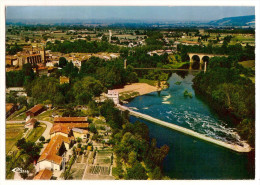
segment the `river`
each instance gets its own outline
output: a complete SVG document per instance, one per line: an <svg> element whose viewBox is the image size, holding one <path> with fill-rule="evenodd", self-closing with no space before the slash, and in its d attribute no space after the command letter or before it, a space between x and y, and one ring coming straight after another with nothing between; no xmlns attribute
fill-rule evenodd
<svg viewBox="0 0 260 185"><path fill-rule="evenodd" d="M170 148L169 153L165 159L163 165L164 174L174 179L254 179L254 162L252 153L238 153L192 137L183 134L167 128L162 127L144 120L140 120L148 125L151 138L156 138L158 147L167 144ZM231 143L241 143L240 138L235 129L226 121L211 110L207 103L201 100L195 93L192 87L192 80L195 76L190 73L185 76L180 76L173 72L168 81L170 87L160 92L155 92L134 98L132 101L124 105L134 110L171 123L194 130L195 131L220 140ZM183 93L186 89L193 94L192 98L184 97ZM139 119L131 116L129 121L133 123ZM181 81L180 85L174 84Z"/></svg>

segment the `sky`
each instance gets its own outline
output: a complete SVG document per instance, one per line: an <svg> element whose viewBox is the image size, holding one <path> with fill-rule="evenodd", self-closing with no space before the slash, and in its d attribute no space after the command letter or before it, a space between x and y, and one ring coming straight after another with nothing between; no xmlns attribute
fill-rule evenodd
<svg viewBox="0 0 260 185"><path fill-rule="evenodd" d="M78 7L64 6L37 6L8 6L6 9L6 18L9 19L59 19L57 20L66 19L108 19L147 20L153 21L154 20L182 21L207 21L219 19L226 17L231 17L249 15L254 15L255 11L254 7L244 6L245 7L233 6L226 7L222 6L203 6L191 7L185 6L165 7L139 6L135 7L131 6L91 6Z"/></svg>

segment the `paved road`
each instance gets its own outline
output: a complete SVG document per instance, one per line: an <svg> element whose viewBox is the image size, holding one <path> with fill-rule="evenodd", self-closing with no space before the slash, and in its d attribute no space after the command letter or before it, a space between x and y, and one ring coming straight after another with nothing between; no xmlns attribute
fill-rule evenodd
<svg viewBox="0 0 260 185"><path fill-rule="evenodd" d="M47 121L39 120L39 122L43 123L47 126L43 134L42 135L46 140L49 139L50 139L50 131L53 125L52 123Z"/></svg>

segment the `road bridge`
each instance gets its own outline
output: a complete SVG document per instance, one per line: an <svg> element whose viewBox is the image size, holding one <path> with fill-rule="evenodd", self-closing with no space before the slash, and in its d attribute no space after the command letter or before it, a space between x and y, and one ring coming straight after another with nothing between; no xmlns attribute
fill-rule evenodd
<svg viewBox="0 0 260 185"><path fill-rule="evenodd" d="M212 138L196 132L192 130L170 123L154 118L148 115L137 112L132 110L127 107L117 104L116 108L117 107L120 110L125 111L129 111L129 114L138 118L144 119L157 124L177 131L196 138L215 144L232 150L238 152L249 152L251 151L251 147L245 142L241 143L243 144L243 146L239 146L241 145L227 143L223 141Z"/></svg>

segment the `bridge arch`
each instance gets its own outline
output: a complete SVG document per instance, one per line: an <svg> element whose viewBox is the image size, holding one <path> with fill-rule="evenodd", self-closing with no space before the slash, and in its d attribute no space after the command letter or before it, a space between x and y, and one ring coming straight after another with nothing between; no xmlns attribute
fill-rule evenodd
<svg viewBox="0 0 260 185"><path fill-rule="evenodd" d="M223 56L227 57L227 55L210 54L200 53L187 53L188 57L189 55L190 61L190 69L194 68L193 67L193 61L194 63L193 58L194 56L198 56L199 58L200 63L199 68L201 71L203 66L204 69L204 66L205 62L208 62L210 58L217 56Z"/></svg>
<svg viewBox="0 0 260 185"><path fill-rule="evenodd" d="M192 63L191 64L191 68L194 69L199 69L200 67L200 60L201 60L199 56L197 55L193 55L191 59Z"/></svg>
<svg viewBox="0 0 260 185"><path fill-rule="evenodd" d="M201 67L203 68L201 69L204 69L206 64L207 67L209 62L210 57L205 55L205 56L202 57L202 62L203 62Z"/></svg>

